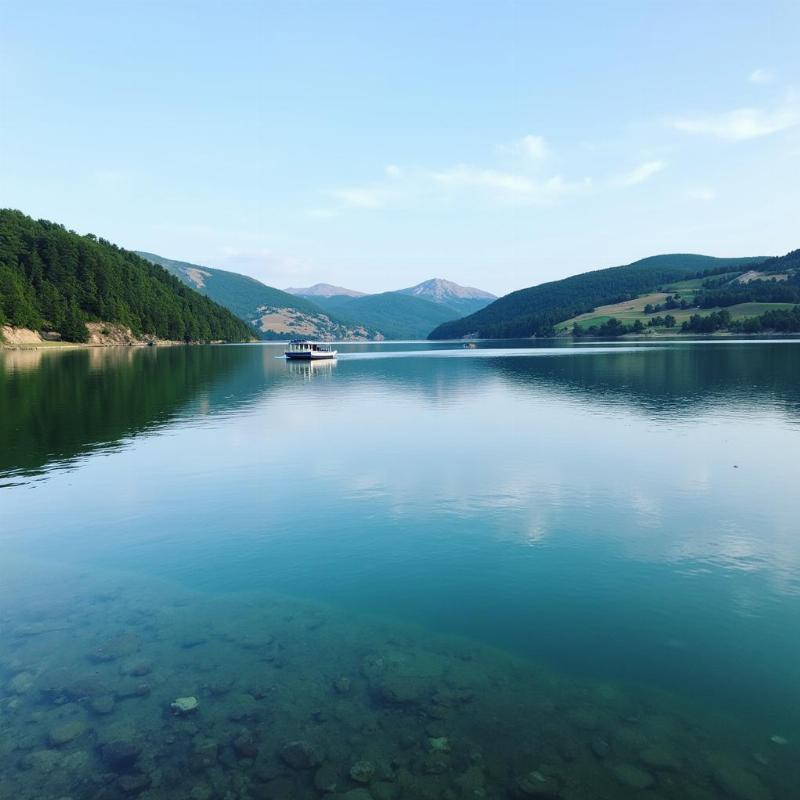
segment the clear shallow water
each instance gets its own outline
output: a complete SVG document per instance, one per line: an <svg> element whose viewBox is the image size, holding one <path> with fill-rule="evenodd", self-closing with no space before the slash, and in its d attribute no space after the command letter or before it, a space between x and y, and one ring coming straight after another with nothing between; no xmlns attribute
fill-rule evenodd
<svg viewBox="0 0 800 800"><path fill-rule="evenodd" d="M576 347L511 343L470 351L443 344L346 345L336 365L286 365L274 346L1 353L0 361L0 541L8 576L0 639L1 730L23 747L0 746L10 765L33 757L33 765L7 773L7 791L31 796L115 797L130 789L103 759L102 742L118 734L142 750L121 777L141 779L143 797L185 797L195 789L212 797L319 797L312 770L292 769L278 754L286 740L308 740L324 753L324 767L340 771L339 794L360 786L346 775L352 763L366 757L385 770L369 784L375 797L525 797L548 791L560 797L797 797L800 732L800 553L796 490L800 444L800 342L711 342ZM148 697L119 699L107 715L91 709L97 695L117 697L130 658L148 660ZM86 724L85 732L56 748L46 738L58 715ZM96 691L47 693L53 674L67 670L70 681L102 680ZM199 696L199 712L182 719L163 711L183 693ZM91 655L105 640L134 636L115 659L96 661ZM209 765L191 760L199 736L213 740L218 751ZM232 744L243 729L259 746L245 758ZM232 720L230 708L255 702L258 713ZM331 687L342 676L351 683L345 694ZM270 684L267 694L249 684L257 678ZM430 750L445 735L450 751ZM185 648L187 635L207 640Z"/></svg>

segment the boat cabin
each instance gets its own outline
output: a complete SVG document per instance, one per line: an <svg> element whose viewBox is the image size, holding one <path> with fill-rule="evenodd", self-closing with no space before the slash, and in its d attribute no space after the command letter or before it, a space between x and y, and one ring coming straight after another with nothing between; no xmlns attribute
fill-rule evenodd
<svg viewBox="0 0 800 800"><path fill-rule="evenodd" d="M320 344L307 340L296 339L290 341L285 351L285 357L288 359L303 359L308 360L317 359L334 358L338 352L328 345Z"/></svg>

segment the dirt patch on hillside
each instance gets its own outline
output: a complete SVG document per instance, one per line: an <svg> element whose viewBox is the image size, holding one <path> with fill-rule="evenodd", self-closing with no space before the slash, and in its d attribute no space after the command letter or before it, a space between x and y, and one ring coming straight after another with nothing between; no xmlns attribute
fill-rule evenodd
<svg viewBox="0 0 800 800"><path fill-rule="evenodd" d="M113 346L137 346L153 344L163 345L182 344L182 342L176 342L158 339L153 335L135 336L130 328L117 324L101 322L90 322L86 324L89 337L86 343L65 342L53 339L47 340L38 332L29 329L6 326L2 326L2 339L0 346L15 349L50 348L62 348L88 346L100 347Z"/></svg>
<svg viewBox="0 0 800 800"><path fill-rule="evenodd" d="M24 328L16 328L4 325L0 330L2 334L2 343L10 346L19 345L32 345L41 344L43 340L39 333L30 329Z"/></svg>

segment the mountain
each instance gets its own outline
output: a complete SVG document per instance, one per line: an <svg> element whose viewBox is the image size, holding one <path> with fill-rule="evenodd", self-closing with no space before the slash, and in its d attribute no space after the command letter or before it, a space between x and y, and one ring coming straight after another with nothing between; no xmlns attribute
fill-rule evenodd
<svg viewBox="0 0 800 800"><path fill-rule="evenodd" d="M317 283L310 287L304 288L287 288L285 291L289 294L306 297L325 297L340 296L357 297L364 296L366 293L325 283Z"/></svg>
<svg viewBox="0 0 800 800"><path fill-rule="evenodd" d="M56 332L65 340L83 342L89 339L88 323L100 323L128 328L133 335L184 341L243 341L251 338L251 329L228 310L187 287L160 267L91 234L82 236L53 222L33 219L16 210L2 209L0 213L0 324Z"/></svg>
<svg viewBox="0 0 800 800"><path fill-rule="evenodd" d="M286 291L312 301L328 314L352 325L357 324L379 331L385 339L413 339L427 336L432 329L444 321L452 320L477 311L496 298L491 293L440 279L433 279L406 289L371 295L321 282L305 289L293 288Z"/></svg>
<svg viewBox="0 0 800 800"><path fill-rule="evenodd" d="M516 291L497 300L479 311L461 319L444 323L431 332L429 339L445 339L473 336L484 338L506 338L553 335L555 324L592 310L598 306L624 301L678 280L711 272L740 272L766 261L763 257L745 258L719 258L690 254L668 254L649 257L626 265L592 271Z"/></svg>
<svg viewBox="0 0 800 800"><path fill-rule="evenodd" d="M361 339L368 338L373 334L357 324L347 325L333 319L318 306L310 301L264 284L253 278L237 273L170 259L151 253L139 251L138 255L162 267L189 286L232 311L236 316L254 326L264 339L277 339L298 336L322 339Z"/></svg>
<svg viewBox="0 0 800 800"><path fill-rule="evenodd" d="M498 298L494 295L485 291L471 287L465 287L447 280L435 278L423 282L413 287L400 290L400 293L418 297L450 308L460 316L464 316L474 313Z"/></svg>
<svg viewBox="0 0 800 800"><path fill-rule="evenodd" d="M458 314L449 307L431 302L425 299L396 292L379 293L355 298L328 298L328 302L333 302L336 316L343 321L348 320L353 324L357 322L366 327L376 329L387 339L412 339L425 338L435 328L442 323L455 318Z"/></svg>

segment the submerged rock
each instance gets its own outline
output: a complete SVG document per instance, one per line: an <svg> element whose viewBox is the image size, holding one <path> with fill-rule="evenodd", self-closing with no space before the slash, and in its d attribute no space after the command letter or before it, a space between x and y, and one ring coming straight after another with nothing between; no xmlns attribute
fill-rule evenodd
<svg viewBox="0 0 800 800"><path fill-rule="evenodd" d="M146 683L132 683L118 686L114 691L114 695L117 700L146 697L151 693L151 686Z"/></svg>
<svg viewBox="0 0 800 800"><path fill-rule="evenodd" d="M140 794L151 785L151 780L149 776L143 773L124 775L119 778L117 782L117 786L124 794L132 796Z"/></svg>
<svg viewBox="0 0 800 800"><path fill-rule="evenodd" d="M140 649L141 643L139 637L134 634L126 633L107 640L90 652L89 659L97 663L113 661L134 654Z"/></svg>
<svg viewBox="0 0 800 800"><path fill-rule="evenodd" d="M28 671L22 671L17 674L7 682L6 689L9 693L19 695L26 694L32 688L34 681L34 674Z"/></svg>
<svg viewBox="0 0 800 800"><path fill-rule="evenodd" d="M613 770L616 779L622 784L629 787L640 790L649 788L655 784L655 779L650 773L641 768L629 763L622 763L615 766Z"/></svg>
<svg viewBox="0 0 800 800"><path fill-rule="evenodd" d="M351 680L346 676L341 676L333 682L333 687L336 693L343 695L349 694L352 687Z"/></svg>
<svg viewBox="0 0 800 800"><path fill-rule="evenodd" d="M654 745L641 751L639 755L639 758L643 764L654 769L665 770L676 770L680 766L677 757L671 749L665 745Z"/></svg>
<svg viewBox="0 0 800 800"><path fill-rule="evenodd" d="M234 739L232 745L238 757L245 759L255 759L258 754L258 747L252 734L247 731L243 732Z"/></svg>
<svg viewBox="0 0 800 800"><path fill-rule="evenodd" d="M375 775L376 769L375 765L372 761L362 760L355 763L350 770L350 775L353 780L360 783L369 783Z"/></svg>
<svg viewBox="0 0 800 800"><path fill-rule="evenodd" d="M48 732L48 742L51 747L59 747L71 742L79 737L86 731L87 727L86 723L82 720L72 720L55 726Z"/></svg>
<svg viewBox="0 0 800 800"><path fill-rule="evenodd" d="M446 752L450 752L450 747L448 738L444 736L437 737L432 737L428 739L428 746L431 751Z"/></svg>
<svg viewBox="0 0 800 800"><path fill-rule="evenodd" d="M113 696L109 695L103 695L93 699L90 704L90 708L92 712L98 715L107 715L113 713L115 706L115 701Z"/></svg>
<svg viewBox="0 0 800 800"><path fill-rule="evenodd" d="M337 791L339 779L339 771L331 764L325 763L317 770L314 776L314 787L321 793L331 793Z"/></svg>
<svg viewBox="0 0 800 800"><path fill-rule="evenodd" d="M189 714L195 711L199 707L199 702L196 697L192 696L178 698L169 705L173 713L174 714L179 716Z"/></svg>
<svg viewBox="0 0 800 800"><path fill-rule="evenodd" d="M100 752L103 762L111 769L116 772L123 772L132 768L139 758L141 752L139 747L131 742L121 740L117 740L108 743L102 746Z"/></svg>
<svg viewBox="0 0 800 800"><path fill-rule="evenodd" d="M38 750L27 754L20 759L17 765L20 770L34 770L41 773L50 773L61 765L63 757L61 754L53 750Z"/></svg>
<svg viewBox="0 0 800 800"><path fill-rule="evenodd" d="M731 764L719 764L714 772L714 780L720 789L737 800L771 800L772 796L771 792L764 784L759 776L741 767Z"/></svg>
<svg viewBox="0 0 800 800"><path fill-rule="evenodd" d="M558 798L560 793L560 789L559 785L554 778L545 775L538 770L534 770L519 780L517 786L520 795L524 797L553 798Z"/></svg>
<svg viewBox="0 0 800 800"><path fill-rule="evenodd" d="M322 757L316 748L311 744L304 741L299 740L286 743L280 750L280 758L289 766L294 769L309 769L320 765L322 761Z"/></svg>
<svg viewBox="0 0 800 800"><path fill-rule="evenodd" d="M143 677L151 673L152 669L152 665L149 661L137 660L129 660L122 665L120 669L121 674L136 677Z"/></svg>

